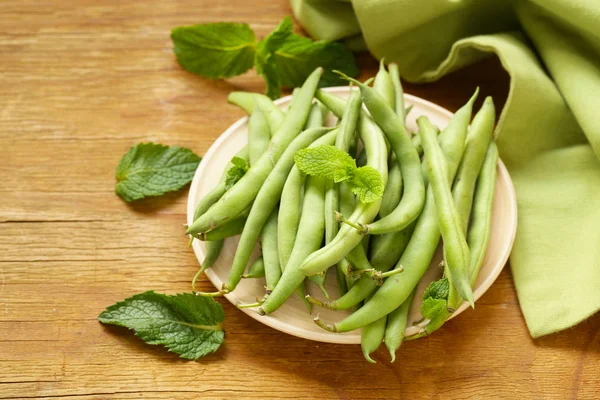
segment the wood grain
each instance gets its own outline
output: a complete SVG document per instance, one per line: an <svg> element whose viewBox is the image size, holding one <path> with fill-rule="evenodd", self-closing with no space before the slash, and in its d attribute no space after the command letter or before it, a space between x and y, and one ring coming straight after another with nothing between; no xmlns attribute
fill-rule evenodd
<svg viewBox="0 0 600 400"><path fill-rule="evenodd" d="M128 206L114 195L114 169L121 156L135 143L150 140L189 147L202 155L217 136L244 114L224 101L231 90L262 90L263 83L253 72L221 83L207 80L182 72L172 55L169 31L175 26L218 21L247 21L262 37L286 15L291 13L287 0L227 1L163 1L75 0L67 2L22 0L0 2L0 142L2 150L0 201L0 399L48 398L101 399L276 399L491 399L594 399L600 390L600 316L595 316L571 330L533 341L529 336L521 314L508 268L477 304L477 309L463 313L431 338L405 343L394 365L382 349L375 354L376 365L364 363L358 346L320 344L288 336L261 325L225 302L227 339L222 349L199 362L186 362L162 349L150 347L122 329L100 325L95 317L108 305L140 291L151 289L172 293L186 291L198 265L180 227L185 221L186 191ZM430 85L407 85L407 92L429 99L453 111L459 107L478 84L485 94L494 94L498 107L505 97L509 81L496 60L490 59ZM359 57L363 78L374 75L378 63L367 54ZM201 280L201 288L210 289L209 281Z"/></svg>

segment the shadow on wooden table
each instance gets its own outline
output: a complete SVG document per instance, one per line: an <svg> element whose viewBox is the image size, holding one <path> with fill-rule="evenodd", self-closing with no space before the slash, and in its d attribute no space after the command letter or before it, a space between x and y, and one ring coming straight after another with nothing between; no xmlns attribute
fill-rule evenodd
<svg viewBox="0 0 600 400"><path fill-rule="evenodd" d="M538 346L558 348L568 348L576 350L600 352L600 327L600 314L595 314L586 320L575 326L569 329L536 339L533 339L533 343Z"/></svg>
<svg viewBox="0 0 600 400"><path fill-rule="evenodd" d="M162 209L173 205L182 198L188 196L188 188L177 191L168 193L164 195L155 197L149 197L129 203L124 203L133 211L144 214L154 214L158 212Z"/></svg>

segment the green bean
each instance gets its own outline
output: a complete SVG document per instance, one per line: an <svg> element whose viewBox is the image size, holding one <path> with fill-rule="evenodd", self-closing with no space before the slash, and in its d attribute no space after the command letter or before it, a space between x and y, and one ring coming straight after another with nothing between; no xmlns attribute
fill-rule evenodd
<svg viewBox="0 0 600 400"><path fill-rule="evenodd" d="M386 71L383 57L380 61L380 64L378 72L375 77L373 84L373 90L379 94L386 104L392 108L394 108L395 104L395 100L394 85L391 78L390 74ZM401 119L404 119L403 115Z"/></svg>
<svg viewBox="0 0 600 400"><path fill-rule="evenodd" d="M385 316L372 323L363 327L361 331L361 348L364 356L367 361L371 363L376 363L370 356L370 354L376 351L380 346L383 340L386 329L387 316Z"/></svg>
<svg viewBox="0 0 600 400"><path fill-rule="evenodd" d="M459 220L463 234L466 234L472 207L476 181L485 159L489 143L491 139L495 122L495 108L491 97L487 97L484 102L481 108L474 117L467 135L464 153L455 180L452 190L454 201L459 216ZM462 303L457 286L451 283L448 300L448 308L453 311ZM467 275L470 281L470 275L468 272ZM472 257L468 260L469 265Z"/></svg>
<svg viewBox="0 0 600 400"><path fill-rule="evenodd" d="M340 227L338 233L331 242L309 256L300 267L307 275L317 274L323 271L342 260L362 239L362 233L346 224ZM380 130L373 125L369 125L359 131L367 153L367 164L377 170L382 176L384 183L387 181L387 152L384 140ZM349 218L359 224L368 224L374 219L379 211L381 204L380 199L368 204L359 202L356 206L352 214ZM361 120L365 118L359 118L359 125Z"/></svg>
<svg viewBox="0 0 600 400"><path fill-rule="evenodd" d="M416 132L412 137L411 139L413 144L419 155L419 157L422 157L424 153L420 135ZM426 169L426 163L422 163L422 168L424 172ZM438 136L440 132L439 128L438 128L434 126L437 135L438 133ZM424 179L426 179L426 173L424 173ZM428 181L425 182L428 183Z"/></svg>
<svg viewBox="0 0 600 400"><path fill-rule="evenodd" d="M207 269L212 267L218 258L224 244L224 240L214 241L204 242L205 248L205 256L200 269L197 271L192 280L192 291L196 293L196 282L200 275Z"/></svg>
<svg viewBox="0 0 600 400"><path fill-rule="evenodd" d="M260 256L251 264L249 268L247 273L242 276L242 278L248 279L253 278L260 278L265 277L265 268L264 261L262 256Z"/></svg>
<svg viewBox="0 0 600 400"><path fill-rule="evenodd" d="M293 292L295 288L302 284L305 274L298 268L304 259L311 253L320 247L324 236L324 194L325 184L324 179L312 176L307 178L302 211L297 235L295 244L282 276L278 284L272 292L266 299L259 311L260 315L270 314L279 308Z"/></svg>
<svg viewBox="0 0 600 400"><path fill-rule="evenodd" d="M406 329L408 322L408 316L410 309L416 290L414 290L405 301L396 309L389 314L387 318L387 324L385 330L384 342L388 350L391 357L391 363L395 362L397 349L399 349L404 339Z"/></svg>
<svg viewBox="0 0 600 400"><path fill-rule="evenodd" d="M367 238L366 236L361 243L362 244L357 245L353 250L349 252L346 258L350 263L354 269L362 270L369 269L373 268L367 257L365 249L363 243Z"/></svg>
<svg viewBox="0 0 600 400"><path fill-rule="evenodd" d="M323 126L323 113L318 103L313 103L306 126L306 128L314 128ZM326 298L329 298L329 295L327 291L325 286L326 278L326 270L325 273L308 277L308 279L314 283L322 291Z"/></svg>
<svg viewBox="0 0 600 400"><path fill-rule="evenodd" d="M388 66L389 72L394 90L394 102L396 115L404 121L410 110L405 108L404 99L404 94L400 78L398 67L397 63L390 63ZM408 107L412 107L412 105Z"/></svg>
<svg viewBox="0 0 600 400"><path fill-rule="evenodd" d="M470 229L467 236L467 241L471 250L471 259L469 269L471 286L474 285L484 260L489 242L493 203L496 181L498 155L498 151L495 143L491 141L480 173L477 182L472 213L472 221Z"/></svg>
<svg viewBox="0 0 600 400"><path fill-rule="evenodd" d="M323 126L323 115L319 106L317 103L313 103L304 129L314 128Z"/></svg>
<svg viewBox="0 0 600 400"><path fill-rule="evenodd" d="M348 186L343 184L341 185L338 184L339 196L340 194L339 203L339 209L342 215L350 217L355 207L356 203L354 195ZM337 264L336 272L336 276L339 285L339 282L343 281L343 283L340 287L341 289L339 294L342 296L353 286L354 280L349 276L347 276L347 271L352 267L346 257Z"/></svg>
<svg viewBox="0 0 600 400"><path fill-rule="evenodd" d="M282 271L287 264L290 255L296 238L302 202L302 197L303 187L306 175L301 172L295 164L285 182L280 201L278 224L278 249Z"/></svg>
<svg viewBox="0 0 600 400"><path fill-rule="evenodd" d="M300 218L300 214L302 203L303 187L306 176L295 165L291 171L285 182L281 197L278 218L278 249L281 271L283 272L288 261L294 245ZM307 307L310 314L312 310L312 306L305 297L304 285L300 285L294 290Z"/></svg>
<svg viewBox="0 0 600 400"><path fill-rule="evenodd" d="M326 181L325 206L325 244L330 243L338 233L339 227L335 212L339 210L349 216L354 206L354 195L348 190L345 191L346 199L343 206L347 205L350 211L342 210L340 202L340 191L348 188L340 188L340 184L330 181ZM356 140L355 130L360 112L361 103L360 93L355 90L351 95L346 105L342 116L337 135L335 145L338 149L348 152L351 146ZM347 289L349 283L346 279L343 269L347 267L347 263L341 261L336 268L336 277L341 296Z"/></svg>
<svg viewBox="0 0 600 400"><path fill-rule="evenodd" d="M450 282L456 289L462 298L470 303L474 307L473 293L469 283L469 268L470 252L466 240L465 232L462 227L462 220L453 198L451 188L448 179L447 164L442 150L438 143L434 129L426 116L420 116L417 121L425 153L427 154L428 174L430 181L430 187L434 196L441 234L443 239L444 269Z"/></svg>
<svg viewBox="0 0 600 400"><path fill-rule="evenodd" d="M210 242L211 241L219 241L229 237L237 235L241 233L247 220L248 213L249 212L245 211L237 217L216 229L206 232L201 233L195 236L194 237L202 241Z"/></svg>
<svg viewBox="0 0 600 400"><path fill-rule="evenodd" d="M255 105L258 105L261 109L268 124L270 132L274 133L278 131L284 120L284 114L282 110L274 104L272 100L266 96L258 93L238 92L231 92L228 97L228 102L241 108L249 114L253 112Z"/></svg>
<svg viewBox="0 0 600 400"><path fill-rule="evenodd" d="M267 149L270 141L270 133L267 122L259 106L255 104L255 108L248 121L248 142L249 160L250 166L254 165Z"/></svg>
<svg viewBox="0 0 600 400"><path fill-rule="evenodd" d="M261 187L286 149L298 134L304 125L309 114L312 100L323 69L319 68L309 76L304 84L298 97L297 104L292 112L288 112L279 130L273 135L267 151L226 194L205 213L196 220L187 230L188 234L204 232L216 228L237 215L253 201Z"/></svg>
<svg viewBox="0 0 600 400"><path fill-rule="evenodd" d="M383 195L381 208L379 214L380 218L383 218L391 213L398 205L402 196L403 186L403 180L399 164L393 152L390 156L389 164L388 178Z"/></svg>
<svg viewBox="0 0 600 400"><path fill-rule="evenodd" d="M278 244L278 214L277 209L274 209L263 226L261 234L262 255L264 262L266 286L267 293L270 293L276 285L280 278L282 273L279 263Z"/></svg>
<svg viewBox="0 0 600 400"><path fill-rule="evenodd" d="M363 101L369 110L372 116L388 139L399 163L404 183L404 191L402 199L394 211L387 216L369 224L364 224L359 221L350 220L356 225L362 226L362 233L379 234L388 233L404 229L408 225L417 218L422 209L425 197L425 188L422 176L419 157L407 133L403 120L398 117L390 106L386 104L384 99L369 87L351 78L347 78L358 85L362 93Z"/></svg>
<svg viewBox="0 0 600 400"><path fill-rule="evenodd" d="M405 270L402 274L388 278L369 301L362 307L347 317L333 325L326 324L319 320L314 320L318 325L329 331L344 332L360 328L377 320L393 311L405 301L416 286L429 266L437 248L440 238L440 230L437 218L437 212L431 188L428 188L425 205L416 223L414 230L406 248L395 268L406 266ZM447 159L448 182L452 181L458 167L464 148L464 144L468 126L471 117L472 107L478 93L477 90L467 104L457 111L447 127L440 135L438 139Z"/></svg>
<svg viewBox="0 0 600 400"><path fill-rule="evenodd" d="M313 128L303 132L291 142L260 189L252 207L238 245L227 282L224 284L223 291L227 292L235 289L245 269L261 230L272 212L275 208L280 197L287 177L294 164L294 153L298 150L306 147L324 134L331 141L337 133L328 128Z"/></svg>

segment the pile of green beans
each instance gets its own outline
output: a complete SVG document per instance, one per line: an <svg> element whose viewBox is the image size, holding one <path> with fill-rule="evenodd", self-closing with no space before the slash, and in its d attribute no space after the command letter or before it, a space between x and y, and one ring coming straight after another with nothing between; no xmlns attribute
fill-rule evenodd
<svg viewBox="0 0 600 400"><path fill-rule="evenodd" d="M428 335L442 325L428 326L428 321L411 314L413 302L419 304L421 295L415 288L431 264L440 240L443 245L443 275L449 283L446 312L448 317L465 301L474 306L473 289L489 243L498 153L493 137L496 116L493 101L489 96L471 121L478 90L454 115L444 129L437 129L424 115L417 118L418 131L410 135L405 123L411 104L407 108L397 65L391 63L386 70L383 59L372 86L344 76L355 86L347 100L317 88L322 72L320 68L314 71L301 88L295 90L290 107L283 111L264 95L241 92L231 92L228 101L249 113L248 144L236 156L250 164L246 174L229 188L226 184L228 173L234 164L228 164L218 185L198 203L192 224L185 231L194 239L206 241L206 257L194 279L216 262L226 237L241 234L228 279L217 292L195 294L205 296L219 296L234 291L241 279L264 279L265 293L257 293L257 303L237 305L241 308L255 308L261 316L275 312L295 293L304 301L310 315L313 305L329 309L353 311L337 322L329 324L315 317L315 324L331 332L344 332L361 329L361 347L365 358L373 363L372 353L384 342L393 362L403 341L407 327L418 323L421 331L410 339ZM331 144L357 160L357 165L367 165L378 171L385 185L382 198L370 203L360 202L345 184L314 176L306 176L294 163L294 155L299 149ZM325 288L326 272L333 266L339 294L331 299ZM339 119L336 129L327 127L327 116L331 112ZM305 295L307 285L320 288L321 294ZM251 254L258 242L262 255L251 261Z"/></svg>

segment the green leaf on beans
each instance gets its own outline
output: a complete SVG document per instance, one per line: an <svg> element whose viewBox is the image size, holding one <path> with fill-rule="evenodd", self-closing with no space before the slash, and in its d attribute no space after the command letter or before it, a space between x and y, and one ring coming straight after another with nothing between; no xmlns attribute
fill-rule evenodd
<svg viewBox="0 0 600 400"><path fill-rule="evenodd" d="M247 161L239 157L233 157L231 161L232 166L228 169L225 182L227 191L229 189L242 178L249 169L249 165Z"/></svg>
<svg viewBox="0 0 600 400"><path fill-rule="evenodd" d="M150 345L162 345L183 358L196 360L217 350L223 342L224 334L221 324L224 319L224 314L222 306L212 298L198 296L188 293L173 295L166 295L148 291L134 296L110 306L98 316L98 320L103 323L121 326L133 330L137 336Z"/></svg>
<svg viewBox="0 0 600 400"><path fill-rule="evenodd" d="M346 180L345 182L350 188L360 202L365 203L371 203L382 197L385 187L383 179L380 173L372 167L368 166L363 166L355 170L351 179Z"/></svg>
<svg viewBox="0 0 600 400"><path fill-rule="evenodd" d="M152 143L140 143L130 149L126 155L120 160L116 170L116 178L117 182L115 190L120 197L129 202L151 196L158 196L168 192L178 190L190 182L194 175L201 158L188 149L176 146L171 147Z"/></svg>
<svg viewBox="0 0 600 400"><path fill-rule="evenodd" d="M352 178L353 174L356 169L356 162L349 154L331 145L320 145L303 149L296 152L294 157L296 164L300 170L306 174L320 177L332 180L335 182L340 182Z"/></svg>
<svg viewBox="0 0 600 400"><path fill-rule="evenodd" d="M423 317L430 320L424 330L429 334L440 328L451 315L447 307L447 300L449 292L449 282L447 278L443 278L436 281L431 282L423 294L423 301L420 312Z"/></svg>
<svg viewBox="0 0 600 400"><path fill-rule="evenodd" d="M321 145L300 150L295 153L295 160L296 164L301 171L308 175L317 176L337 182L344 182L352 191L357 196L358 200L364 203L370 203L378 199L383 195L384 187L383 179L380 173L373 168L368 166L357 168L356 161L347 153L331 145Z"/></svg>
<svg viewBox="0 0 600 400"><path fill-rule="evenodd" d="M252 68L254 62L256 43L256 36L248 24L238 23L209 23L197 25L180 27L173 29L171 36L174 46L174 52L180 65L186 70L213 79L233 77L241 74Z"/></svg>
<svg viewBox="0 0 600 400"><path fill-rule="evenodd" d="M429 298L440 299L447 299L449 292L449 282L447 278L443 278L436 281L431 282L424 292L423 299Z"/></svg>
<svg viewBox="0 0 600 400"><path fill-rule="evenodd" d="M437 299L430 297L423 300L421 308L421 315L425 318L430 320L430 321L425 328L426 332L429 334L440 328L445 322L449 318L450 314L447 309L447 301L444 299Z"/></svg>

